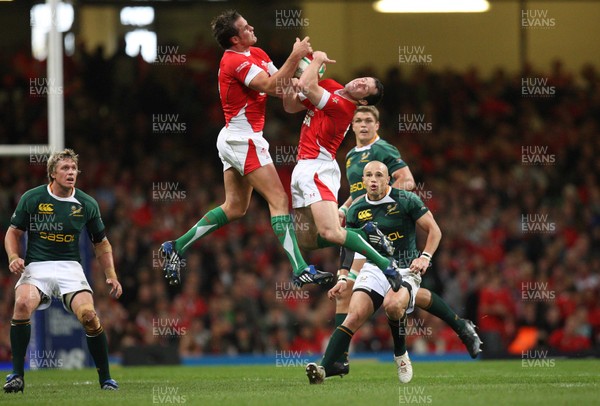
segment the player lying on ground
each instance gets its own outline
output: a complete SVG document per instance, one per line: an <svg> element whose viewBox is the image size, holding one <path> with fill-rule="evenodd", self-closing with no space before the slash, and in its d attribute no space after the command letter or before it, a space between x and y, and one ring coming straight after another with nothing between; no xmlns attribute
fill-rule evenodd
<svg viewBox="0 0 600 406"><path fill-rule="evenodd" d="M98 372L100 387L105 390L118 390L118 383L110 377L107 338L95 310L91 288L87 281L82 267L79 251L79 238L84 225L94 246L96 257L106 276L106 284L111 287L110 294L117 298L122 295L122 288L117 278L110 244L107 238L97 202L91 197L75 187L78 174L78 156L71 148L52 154L47 163L47 171L49 183L26 191L21 198L11 219L11 224L5 237L5 247L9 260L9 272L20 276L15 288L15 302L10 332L13 372L7 376L4 392L24 392L24 364L31 333L30 317L35 310L43 310L49 307L53 297L61 298L64 308L75 315L85 330L88 347ZM21 258L21 241L27 232L27 246L25 259Z"/></svg>
<svg viewBox="0 0 600 406"><path fill-rule="evenodd" d="M437 248L441 239L441 232L431 213L418 196L413 193L389 187L390 179L387 168L381 161L371 161L364 167L363 180L366 190L366 195L351 206L347 216L347 224L351 227L358 227L370 221L378 223L378 228L386 235L393 233L404 236L392 242L397 253L403 253L410 260L410 267L400 270L403 280L401 289L394 293L388 282L371 262L367 261L362 268L354 286L347 315L342 324L336 328L330 340L320 366L310 362L305 369L311 384L320 384L327 377L340 374L335 362L344 354L348 352L350 341L355 333L382 304L390 323L394 345L394 359L397 365L400 382L407 383L412 379L412 367L403 336L404 332L400 327L400 320L413 311L415 304L415 299L421 283L421 275L426 272L431 257ZM419 255L416 246L416 226L425 231L427 238L423 252ZM347 288L345 281L346 275L342 275L336 286L327 293L332 300ZM345 258L351 263L353 254Z"/></svg>

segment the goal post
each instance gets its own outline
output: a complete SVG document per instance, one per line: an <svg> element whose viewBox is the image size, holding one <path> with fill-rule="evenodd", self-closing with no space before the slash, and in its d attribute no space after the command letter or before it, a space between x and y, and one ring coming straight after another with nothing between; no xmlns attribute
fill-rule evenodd
<svg viewBox="0 0 600 406"><path fill-rule="evenodd" d="M62 89L64 89L63 80L63 53L62 34L58 28L58 23L59 15L58 8L59 0L46 0L50 8L52 21L48 35L47 86L52 86L53 91L47 91L48 125L48 144L6 144L0 145L0 156L21 156L51 154L52 152L64 149L64 97Z"/></svg>

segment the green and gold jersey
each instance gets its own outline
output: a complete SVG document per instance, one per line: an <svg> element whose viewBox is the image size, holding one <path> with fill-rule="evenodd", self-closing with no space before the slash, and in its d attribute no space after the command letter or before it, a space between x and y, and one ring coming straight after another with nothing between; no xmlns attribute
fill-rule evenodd
<svg viewBox="0 0 600 406"><path fill-rule="evenodd" d="M370 201L367 196L354 201L347 214L347 227L359 228L369 221L375 222L380 231L385 234L395 247L395 258L401 268L407 268L415 257L420 255L416 245L416 221L429 210L415 193L390 187L386 196L377 201Z"/></svg>
<svg viewBox="0 0 600 406"><path fill-rule="evenodd" d="M350 150L346 157L346 174L350 187L350 195L354 200L365 193L364 186L362 180L363 170L367 163L374 160L382 162L387 166L390 176L397 170L407 166L407 165L402 159L398 149L381 138L377 137L376 141L364 147L355 147Z"/></svg>
<svg viewBox="0 0 600 406"><path fill-rule="evenodd" d="M86 226L89 235L95 235L104 231L104 227L97 202L90 196L76 188L72 197L64 198L58 197L51 193L48 185L43 185L29 190L23 194L11 219L11 225L19 229L27 232L27 247L25 263L48 261L75 261L80 262L79 245L79 237L84 226Z"/></svg>

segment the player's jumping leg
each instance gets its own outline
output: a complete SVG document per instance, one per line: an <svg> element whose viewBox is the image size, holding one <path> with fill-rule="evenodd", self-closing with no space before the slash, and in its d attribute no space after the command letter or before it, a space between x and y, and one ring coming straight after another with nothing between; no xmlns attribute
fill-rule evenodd
<svg viewBox="0 0 600 406"><path fill-rule="evenodd" d="M267 164L245 176L254 188L268 202L271 215L271 221L272 227L276 235L288 257L293 268L293 281L301 287L303 284L312 283L322 284L330 282L334 277L331 273L323 272L316 270L314 266L306 263L300 251L291 215L289 213L289 201L273 164Z"/></svg>
<svg viewBox="0 0 600 406"><path fill-rule="evenodd" d="M222 205L213 209L208 212L189 230L185 234L174 241L168 241L162 244L160 250L165 259L165 263L164 267L165 275L171 285L176 285L180 283L180 279L181 257L194 242L206 236L227 224L244 216L250 203L252 191L252 187L246 178L233 168L229 168L223 172L224 179L225 201Z"/></svg>
<svg viewBox="0 0 600 406"><path fill-rule="evenodd" d="M13 371L6 378L6 382L3 388L6 393L24 391L24 366L26 353L31 334L31 326L30 319L31 315L39 305L41 301L41 296L37 287L30 284L22 284L17 287L15 293L15 302L12 320L11 319L10 335Z"/></svg>
<svg viewBox="0 0 600 406"><path fill-rule="evenodd" d="M466 347L471 357L475 359L481 351L482 342L475 329L475 326L472 321L460 318L444 300L435 293L423 288L419 288L416 298L416 305L446 322L457 334Z"/></svg>
<svg viewBox="0 0 600 406"><path fill-rule="evenodd" d="M92 295L89 291L81 291L66 295L65 301L72 310L84 328L89 351L92 357L98 373L100 386L104 390L118 390L119 386L115 380L111 378L110 374L108 356L108 346L106 334L102 327L95 311Z"/></svg>

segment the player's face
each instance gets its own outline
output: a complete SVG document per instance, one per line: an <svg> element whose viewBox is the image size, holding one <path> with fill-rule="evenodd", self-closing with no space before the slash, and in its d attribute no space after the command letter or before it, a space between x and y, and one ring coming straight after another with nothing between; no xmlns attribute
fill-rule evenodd
<svg viewBox="0 0 600 406"><path fill-rule="evenodd" d="M366 165L363 174L363 182L369 199L374 200L380 200L387 192L390 179L387 169L382 163L372 163Z"/></svg>
<svg viewBox="0 0 600 406"><path fill-rule="evenodd" d="M354 115L352 123L352 129L355 134L357 143L361 146L364 146L370 144L376 136L379 128L379 123L376 119L373 114L366 112L359 112Z"/></svg>
<svg viewBox="0 0 600 406"><path fill-rule="evenodd" d="M254 34L254 28L250 25L248 23L243 17L239 17L235 24L236 29L237 27L238 33L237 38L239 38L239 45L245 46L249 46L253 45L257 42L257 38Z"/></svg>
<svg viewBox="0 0 600 406"><path fill-rule="evenodd" d="M374 78L370 77L365 77L361 78L357 78L353 80L345 85L345 90L356 100L361 100L370 95L377 94L377 90Z"/></svg>
<svg viewBox="0 0 600 406"><path fill-rule="evenodd" d="M77 179L78 171L77 165L71 158L66 158L58 162L55 168L53 175L55 184L63 188L68 189L75 187L75 184Z"/></svg>

